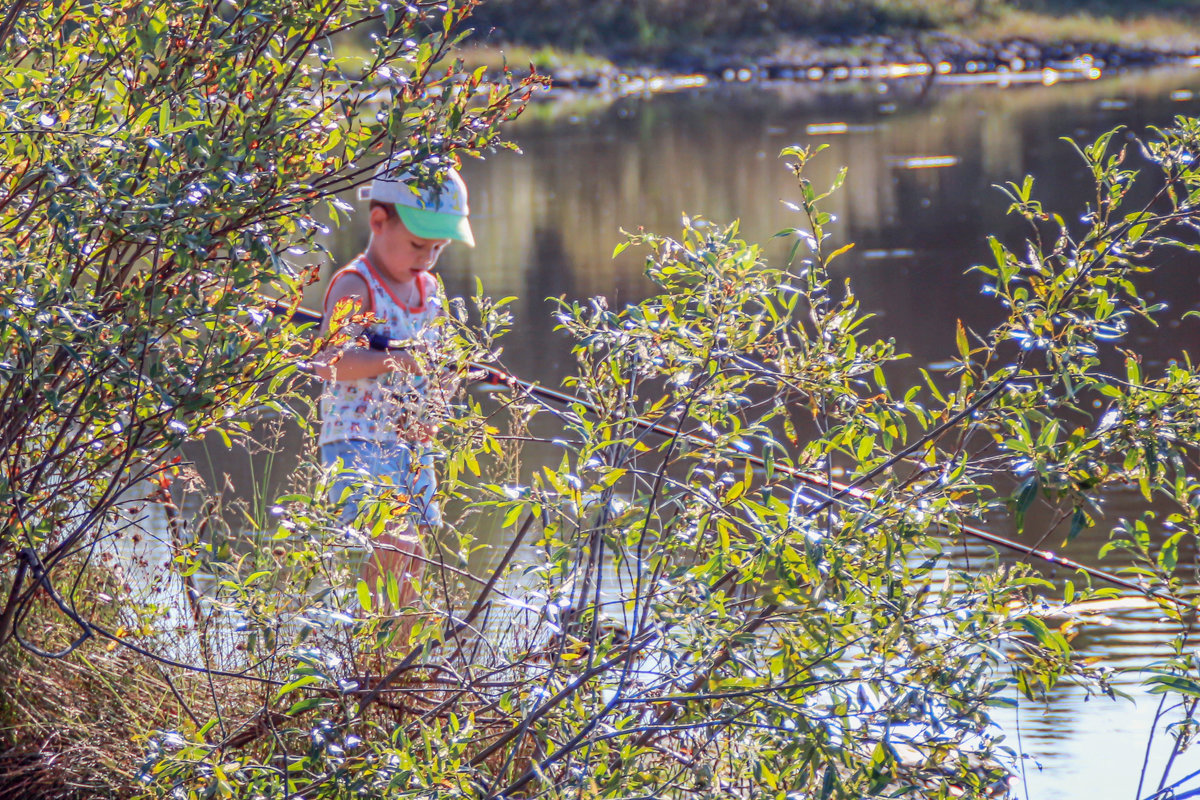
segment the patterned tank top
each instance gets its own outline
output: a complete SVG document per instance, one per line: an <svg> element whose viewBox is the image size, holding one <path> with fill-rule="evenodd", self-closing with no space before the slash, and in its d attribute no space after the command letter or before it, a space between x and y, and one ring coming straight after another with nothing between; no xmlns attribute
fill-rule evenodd
<svg viewBox="0 0 1200 800"><path fill-rule="evenodd" d="M402 371L389 371L373 377L329 382L321 398L322 425L319 444L350 440L364 440L388 444L409 439L403 434L404 420L424 420L427 410L428 379ZM380 278L365 254L361 254L335 274L329 284L331 288L339 277L348 273L356 275L366 283L368 294L363 303L363 311L372 311L377 321L370 329L389 338L399 340L418 339L435 345L438 335L434 321L444 313L444 302L437 280L425 272L418 277L418 305L410 306L400 301Z"/></svg>

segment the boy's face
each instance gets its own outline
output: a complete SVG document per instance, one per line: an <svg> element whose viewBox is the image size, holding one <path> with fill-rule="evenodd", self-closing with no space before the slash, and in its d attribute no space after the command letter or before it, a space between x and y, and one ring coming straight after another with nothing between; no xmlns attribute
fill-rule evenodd
<svg viewBox="0 0 1200 800"><path fill-rule="evenodd" d="M370 210L369 222L373 237L371 248L372 259L391 280L402 283L415 279L419 274L433 268L441 251L449 243L450 239L426 239L413 235L396 214L389 215L383 208L375 207Z"/></svg>

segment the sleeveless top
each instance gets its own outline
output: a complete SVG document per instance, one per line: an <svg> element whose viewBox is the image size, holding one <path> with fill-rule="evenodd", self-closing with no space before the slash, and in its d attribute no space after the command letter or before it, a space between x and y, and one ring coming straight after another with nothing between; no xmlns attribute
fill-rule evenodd
<svg viewBox="0 0 1200 800"><path fill-rule="evenodd" d="M321 398L322 424L319 445L348 440L362 440L389 444L409 440L402 432L402 420L423 419L427 410L426 397L429 382L426 377L398 370L385 372L370 378L329 381ZM416 278L419 295L418 305L410 307L396 298L389 287L382 281L365 254L361 254L335 274L329 284L330 290L340 276L349 273L359 276L367 286L368 297L363 298L362 312L373 312L376 321L369 329L392 339L415 339L435 344L438 336L434 321L444 313L444 302L437 280L425 272Z"/></svg>

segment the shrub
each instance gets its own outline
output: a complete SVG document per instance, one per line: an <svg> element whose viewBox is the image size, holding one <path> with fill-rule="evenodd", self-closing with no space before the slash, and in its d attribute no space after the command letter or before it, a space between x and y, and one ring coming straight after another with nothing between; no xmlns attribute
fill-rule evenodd
<svg viewBox="0 0 1200 800"><path fill-rule="evenodd" d="M475 154L498 143L498 125L521 107L527 88L502 82L490 85L457 66L431 71L456 40L470 4L379 7L370 3L287 0L59 3L51 0L14 0L0 16L0 112L6 132L0 148L0 471L0 644L61 660L94 638L126 644L118 624L90 614L79 580L131 508L145 499L147 482L168 485L181 443L203 436L242 437L250 429L244 414L255 407L278 407L297 377L295 334L271 314L269 295L293 299L313 277L323 215L337 223L348 208L339 195L370 179L374 161L390 153L414 165ZM50 643L31 615L41 597L72 622L74 636ZM369 31L371 46L352 58L341 51L355 33Z"/></svg>

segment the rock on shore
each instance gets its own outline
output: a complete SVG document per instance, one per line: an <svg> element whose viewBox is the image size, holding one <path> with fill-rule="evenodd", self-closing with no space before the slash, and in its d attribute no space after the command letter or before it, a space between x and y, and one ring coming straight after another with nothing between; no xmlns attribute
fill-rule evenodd
<svg viewBox="0 0 1200 800"><path fill-rule="evenodd" d="M791 41L768 55L744 56L716 53L699 56L681 53L666 59L662 67L614 67L599 71L568 67L553 70L550 77L555 88L606 90L631 77L648 81L654 77L692 75L727 81L784 80L830 80L930 74L952 75L1032 73L1047 70L1089 72L1142 68L1180 62L1196 57L1200 49L1186 50L1127 45L1104 41L1073 41L1042 43L1020 39L990 42L942 34L935 37L897 38L884 36L826 37Z"/></svg>

